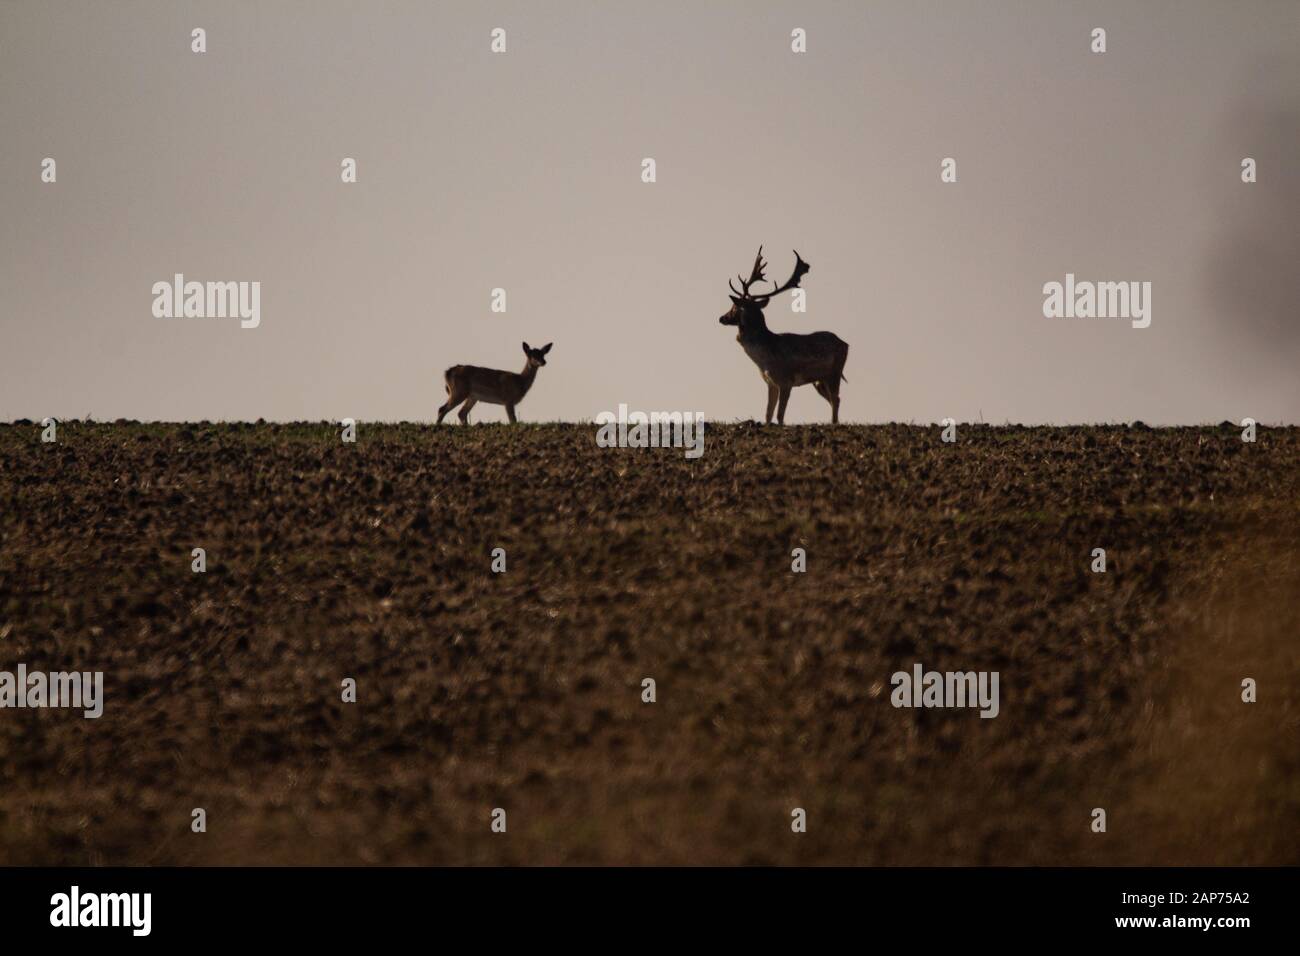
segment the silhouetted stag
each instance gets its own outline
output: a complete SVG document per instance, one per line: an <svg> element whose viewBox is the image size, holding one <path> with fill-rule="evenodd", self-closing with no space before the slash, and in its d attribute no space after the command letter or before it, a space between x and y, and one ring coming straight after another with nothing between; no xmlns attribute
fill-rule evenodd
<svg viewBox="0 0 1300 956"><path fill-rule="evenodd" d="M510 422L517 422L515 408L532 386L538 368L547 364L545 356L551 349L553 342L537 350L522 342L527 364L521 374L475 366L461 365L451 367L445 371L445 386L448 396L447 402L438 409L437 424L441 423L446 414L464 401L458 416L462 424L468 424L468 415L477 402L504 405Z"/></svg>
<svg viewBox="0 0 1300 956"><path fill-rule="evenodd" d="M810 267L795 250L796 262L793 274L783 285L761 294L751 294L750 287L757 282L766 282L761 245L749 281L738 276L742 288L738 289L730 282L732 309L718 320L723 324L739 326L737 341L758 367L769 389L765 423L770 424L776 407L778 423L783 423L791 388L812 383L820 395L831 404L833 423L838 423L839 393L849 345L832 333L823 331L807 334L775 333L767 328L763 311L773 296L797 287Z"/></svg>

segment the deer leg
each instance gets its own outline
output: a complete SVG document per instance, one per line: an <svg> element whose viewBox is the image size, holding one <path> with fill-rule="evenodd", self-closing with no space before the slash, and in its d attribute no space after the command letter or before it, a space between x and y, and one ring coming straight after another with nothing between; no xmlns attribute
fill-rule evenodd
<svg viewBox="0 0 1300 956"><path fill-rule="evenodd" d="M463 401L465 396L454 394L449 394L447 401L438 409L437 424L441 424L445 416L454 408Z"/></svg>
<svg viewBox="0 0 1300 956"><path fill-rule="evenodd" d="M769 383L768 388L768 396L765 420L765 424L771 424L775 407L778 399L778 387Z"/></svg>
<svg viewBox="0 0 1300 956"><path fill-rule="evenodd" d="M833 380L828 384L832 397L832 424L838 424L838 415L840 399L839 395L841 386L844 380L843 369L847 359L848 345L841 342L842 346L835 366Z"/></svg>
<svg viewBox="0 0 1300 956"><path fill-rule="evenodd" d="M779 424L784 425L784 417L788 401L791 391L791 386L782 386L779 388L778 405L778 420Z"/></svg>
<svg viewBox="0 0 1300 956"><path fill-rule="evenodd" d="M515 406L511 404L506 405L506 410L510 423L516 423L517 421L515 410Z"/></svg>
<svg viewBox="0 0 1300 956"><path fill-rule="evenodd" d="M477 400L471 397L466 400L458 413L459 420L465 425L469 424L468 417L471 410L476 404Z"/></svg>
<svg viewBox="0 0 1300 956"><path fill-rule="evenodd" d="M814 383L814 387L822 397L826 399L831 406L832 410L832 423L837 425L839 404L838 387L832 386L826 382L818 382Z"/></svg>

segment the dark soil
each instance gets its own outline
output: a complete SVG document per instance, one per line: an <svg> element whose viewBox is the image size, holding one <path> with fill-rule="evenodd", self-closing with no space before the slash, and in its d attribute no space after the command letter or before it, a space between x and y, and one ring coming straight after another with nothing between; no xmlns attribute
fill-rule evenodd
<svg viewBox="0 0 1300 956"><path fill-rule="evenodd" d="M0 670L103 670L106 703L98 721L69 710L0 709L0 864L456 863L1225 864L1300 862L1300 429L1264 429L1247 445L1236 427L960 427L958 444L941 443L939 428L708 426L704 457L688 461L680 449L613 450L596 447L594 425L362 426L353 445L334 426L69 424L44 445L37 425L0 425ZM891 707L891 673L925 669L999 671L1001 715ZM807 833L791 833L792 808L807 809ZM193 547L207 549L207 573L191 572ZM1258 681L1258 703L1241 702L1241 681ZM807 573L791 573L794 547L807 549ZM190 831L194 807L207 810L207 833ZM490 572L492 549L506 549L507 572ZM508 811L506 834L489 829L495 807ZM1106 574L1089 570L1096 547L1108 551ZM343 679L357 680L358 702L341 701ZM657 703L641 702L645 677L657 681ZM1091 832L1096 807L1107 810L1107 833Z"/></svg>

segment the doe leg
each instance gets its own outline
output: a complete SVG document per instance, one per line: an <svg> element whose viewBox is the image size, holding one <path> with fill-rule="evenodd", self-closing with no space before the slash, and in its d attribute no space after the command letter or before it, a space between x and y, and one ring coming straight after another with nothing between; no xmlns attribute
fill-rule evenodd
<svg viewBox="0 0 1300 956"><path fill-rule="evenodd" d="M506 405L506 410L510 424L516 423L517 421L515 410L515 406L511 404Z"/></svg>
<svg viewBox="0 0 1300 956"><path fill-rule="evenodd" d="M468 417L471 410L477 403L477 400L471 397L466 400L458 413L459 419L463 425L469 424Z"/></svg>
<svg viewBox="0 0 1300 956"><path fill-rule="evenodd" d="M445 416L453 409L464 400L465 396L461 395L449 394L447 401L438 409L437 424L441 424Z"/></svg>
<svg viewBox="0 0 1300 956"><path fill-rule="evenodd" d="M778 390L777 386L768 384L768 396L765 420L765 424L771 424L778 397Z"/></svg>

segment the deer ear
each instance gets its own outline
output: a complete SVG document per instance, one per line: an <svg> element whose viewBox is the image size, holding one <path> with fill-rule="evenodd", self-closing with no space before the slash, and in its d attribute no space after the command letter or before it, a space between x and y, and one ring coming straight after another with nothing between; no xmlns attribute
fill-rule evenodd
<svg viewBox="0 0 1300 956"><path fill-rule="evenodd" d="M732 301L734 305L739 306L742 304L742 300L734 295L729 295L730 300Z"/></svg>
<svg viewBox="0 0 1300 956"><path fill-rule="evenodd" d="M531 350L527 342L526 341L522 343L522 347L525 353L526 354L530 354Z"/></svg>
<svg viewBox="0 0 1300 956"><path fill-rule="evenodd" d="M549 343L540 349L541 353L545 355L551 350L553 343Z"/></svg>

